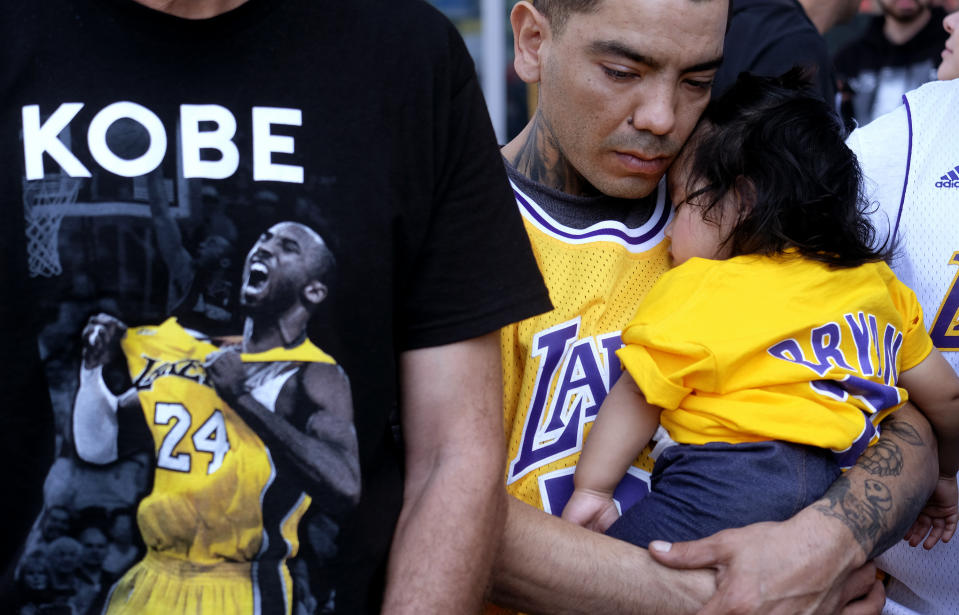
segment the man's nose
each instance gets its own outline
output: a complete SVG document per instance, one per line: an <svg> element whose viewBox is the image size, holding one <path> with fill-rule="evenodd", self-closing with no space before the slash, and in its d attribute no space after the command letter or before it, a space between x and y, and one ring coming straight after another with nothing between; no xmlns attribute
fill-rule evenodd
<svg viewBox="0 0 959 615"><path fill-rule="evenodd" d="M657 135L665 135L670 133L675 126L676 116L676 89L668 84L647 83L642 96L633 111L630 124L637 130L646 130Z"/></svg>

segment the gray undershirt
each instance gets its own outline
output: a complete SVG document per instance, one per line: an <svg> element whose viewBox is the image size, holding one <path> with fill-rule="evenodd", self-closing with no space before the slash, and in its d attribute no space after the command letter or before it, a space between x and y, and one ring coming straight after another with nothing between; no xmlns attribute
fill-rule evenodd
<svg viewBox="0 0 959 615"><path fill-rule="evenodd" d="M556 221L570 228L584 229L599 222L608 221L617 221L630 228L638 228L648 221L655 208L657 191L641 199L620 199L604 195L592 197L571 195L529 179L514 168L505 158L504 162L508 176L517 186Z"/></svg>

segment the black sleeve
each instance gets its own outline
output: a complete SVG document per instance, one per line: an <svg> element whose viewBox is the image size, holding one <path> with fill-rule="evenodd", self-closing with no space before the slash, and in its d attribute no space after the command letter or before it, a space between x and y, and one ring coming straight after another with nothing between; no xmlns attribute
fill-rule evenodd
<svg viewBox="0 0 959 615"><path fill-rule="evenodd" d="M750 71L760 75L779 76L794 66L802 66L813 72L814 85L824 101L833 105L836 91L835 76L831 58L824 40L816 31L796 32L792 37L775 39L767 48L767 53L760 57Z"/></svg>
<svg viewBox="0 0 959 615"><path fill-rule="evenodd" d="M405 306L405 337L399 341L403 350L445 344L485 334L513 322L551 309L546 289L533 256L493 133L486 107L470 58L456 31L451 34L450 86L447 100L438 100L434 106L434 157L435 163L432 206L427 229L413 262L403 301Z"/></svg>
<svg viewBox="0 0 959 615"><path fill-rule="evenodd" d="M725 40L724 58L714 81L713 96L719 96L733 84L741 72L773 77L781 75L796 65L802 66L815 71L814 82L816 89L830 106L834 103L836 88L832 61L825 41L797 3L787 2L752 3L742 10L734 13Z"/></svg>

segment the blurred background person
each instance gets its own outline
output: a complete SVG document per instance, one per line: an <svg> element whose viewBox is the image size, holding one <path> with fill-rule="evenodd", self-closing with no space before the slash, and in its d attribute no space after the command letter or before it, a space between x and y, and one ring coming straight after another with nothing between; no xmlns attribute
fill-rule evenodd
<svg viewBox="0 0 959 615"><path fill-rule="evenodd" d="M74 606L79 615L95 615L101 613L109 590L117 578L108 573L103 567L109 544L107 535L98 525L94 524L83 528L78 534L77 538L83 549L76 573L78 584L77 598L74 602Z"/></svg>
<svg viewBox="0 0 959 615"><path fill-rule="evenodd" d="M41 608L51 603L53 598L50 585L50 577L47 560L44 551L39 549L30 552L25 558L16 577L17 593L15 605L16 615L39 615Z"/></svg>
<svg viewBox="0 0 959 615"><path fill-rule="evenodd" d="M117 578L141 557L142 546L138 541L138 535L135 527L134 514L131 510L120 509L113 513L108 533L110 539L102 565L103 569L109 574Z"/></svg>
<svg viewBox="0 0 959 615"><path fill-rule="evenodd" d="M840 112L847 126L863 125L898 106L904 93L936 78L936 71L947 35L940 26L947 11L939 6L932 6L932 0L875 0L881 13L872 16L860 37L854 39L837 53L834 61L840 92Z"/></svg>

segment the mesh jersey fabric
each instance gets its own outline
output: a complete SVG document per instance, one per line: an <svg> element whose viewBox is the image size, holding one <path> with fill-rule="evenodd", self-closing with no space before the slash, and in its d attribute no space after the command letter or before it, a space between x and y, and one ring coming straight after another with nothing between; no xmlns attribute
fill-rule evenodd
<svg viewBox="0 0 959 615"><path fill-rule="evenodd" d="M670 265L663 231L671 216L671 206L665 196L665 181L646 199L628 204L612 202L608 197L586 198L569 196L532 181L507 166L518 208L555 309L505 327L501 333L504 393L504 426L508 440L506 485L508 494L554 515L560 515L571 494L573 473L586 435L605 396L622 369L614 352L622 345L620 333L641 300ZM615 496L625 508L646 494L652 462L647 449L619 485ZM510 612L487 604L487 614Z"/></svg>
<svg viewBox="0 0 959 615"><path fill-rule="evenodd" d="M959 80L930 82L905 95L903 105L853 132L847 142L862 164L868 198L876 205L871 216L878 230L878 241L895 240L895 251L891 266L901 280L913 289L923 307L925 326L944 358L959 372L959 350L954 342L959 314L957 277L959 266L954 257L959 250L954 230L959 222L952 172L959 163L959 143L950 111L959 105ZM959 541L937 544L931 551L911 547L902 540L877 559L877 565L890 574L884 615L953 615L959 612Z"/></svg>

